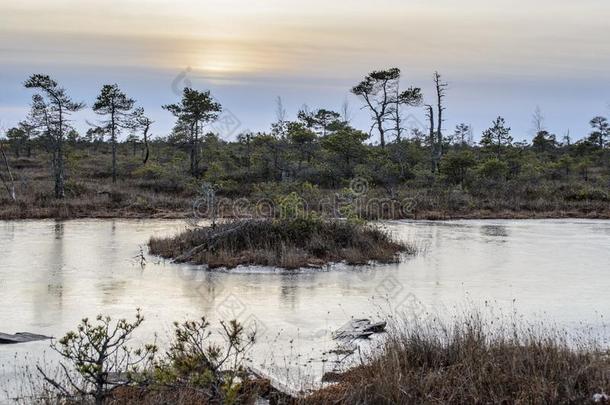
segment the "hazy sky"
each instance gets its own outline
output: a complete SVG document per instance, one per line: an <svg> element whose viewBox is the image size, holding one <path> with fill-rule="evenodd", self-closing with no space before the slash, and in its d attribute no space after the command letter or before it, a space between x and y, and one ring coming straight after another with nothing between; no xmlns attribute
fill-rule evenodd
<svg viewBox="0 0 610 405"><path fill-rule="evenodd" d="M25 116L32 93L21 85L30 73L50 73L76 98L91 105L102 84L115 82L147 109L156 122L152 133L165 136L172 126L172 117L159 106L177 100L177 90L189 82L194 88L207 89L241 122L240 130L265 130L274 118L274 98L281 95L291 118L301 105L338 109L347 97L357 126L368 130L368 118L357 98L349 95L349 89L371 70L395 66L404 70L403 86L421 86L427 99L432 100L431 76L435 69L441 72L449 83L446 127L451 129L459 122L472 123L477 136L498 114L505 117L518 140L531 138L531 115L538 104L543 110L549 129L561 136L569 129L575 138L588 132L588 120L595 115L610 115L610 3L606 0L512 0L401 0L308 0L182 0L176 1L144 0L0 0L0 126L12 126ZM90 111L79 115L79 129L85 128L84 119L95 120ZM418 121L425 122L421 108L409 110Z"/></svg>

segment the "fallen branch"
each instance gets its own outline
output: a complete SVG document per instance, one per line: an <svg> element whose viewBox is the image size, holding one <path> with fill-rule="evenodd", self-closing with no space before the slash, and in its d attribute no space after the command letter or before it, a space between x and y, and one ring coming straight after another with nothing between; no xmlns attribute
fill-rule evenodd
<svg viewBox="0 0 610 405"><path fill-rule="evenodd" d="M209 236L207 240L203 243L196 246L187 252L175 258L175 262L187 262L191 260L195 254L199 253L208 249L213 248L216 242L222 237L230 234L235 232L238 230L249 224L246 222L238 222L237 225L231 228L219 231L218 231L213 235ZM213 228L210 232L214 232Z"/></svg>

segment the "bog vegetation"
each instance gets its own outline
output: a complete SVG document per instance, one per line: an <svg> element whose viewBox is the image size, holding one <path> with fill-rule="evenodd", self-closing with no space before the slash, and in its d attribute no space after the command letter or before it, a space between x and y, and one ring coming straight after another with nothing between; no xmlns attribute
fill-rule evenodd
<svg viewBox="0 0 610 405"><path fill-rule="evenodd" d="M413 248L403 243L394 241L389 234L376 227L355 222L323 220L319 218L303 217L301 218L249 220L224 223L220 225L187 230L175 237L158 239L153 237L149 242L150 253L181 262L187 262L206 265L210 268L221 267L233 268L239 265L258 265L280 267L286 269L293 269L305 267L319 267L330 262L339 262L344 261L350 264L366 264L370 261L387 263L397 261L401 252L413 252Z"/></svg>
<svg viewBox="0 0 610 405"><path fill-rule="evenodd" d="M385 199L397 202L411 199L408 209L375 210L359 213L366 217L409 217L420 218L570 216L609 217L610 150L609 145L610 125L604 116L593 117L589 134L552 134L546 129L543 114L538 108L533 116L534 137L524 142L525 134L515 134L502 116L492 120L488 129L475 136L468 124L459 124L453 129L444 127L446 84L438 73L433 76L436 92L425 96L419 88L402 86L399 68L371 72L351 90L371 117L371 127L363 130L352 127L348 105L340 112L324 108L302 108L291 121L278 98L277 118L268 132L234 134L236 140L225 140L209 126L223 117L223 108L208 91L185 88L179 100L163 107L177 119L172 134L154 134L154 124L141 107L115 84L105 85L90 104L99 117L84 134L75 130L72 114L87 107L69 96L69 91L47 75L36 74L25 80L25 89L33 92L30 114L16 127L5 129L0 145L0 179L6 189L0 196L0 218L72 217L180 216L190 210L202 180L215 185L221 198L278 199L295 191L313 207L322 199L344 193L354 178L367 182L359 197L365 200ZM427 117L425 124L413 126L405 117L423 107Z"/></svg>
<svg viewBox="0 0 610 405"><path fill-rule="evenodd" d="M484 321L478 313L455 319L455 324L432 319L424 321L406 318L395 325L378 350L362 355L360 365L332 377L334 381L312 391L307 389L298 397L279 391L267 380L249 368L249 352L256 344L256 332L234 321L223 323L215 334L205 319L174 324L174 336L164 353L154 344L138 346L131 338L144 319L138 312L134 322L123 320L115 322L101 315L94 321L84 319L78 327L53 345L63 358L59 372L50 378L51 370L38 366L40 374L31 378L43 378L46 383L27 398L27 403L174 404L251 404L262 398L276 404L431 404L496 403L610 403L610 357L599 343L587 337L572 339L564 332L547 329L542 325L528 325L500 320Z"/></svg>
<svg viewBox="0 0 610 405"><path fill-rule="evenodd" d="M585 337L570 340L564 332L549 330L540 325L507 324L485 321L476 313L456 320L454 325L434 319L401 323L390 335L380 352L373 354L367 362L339 376L336 384L318 391L301 402L308 404L518 404L610 403L610 358L605 347Z"/></svg>
<svg viewBox="0 0 610 405"><path fill-rule="evenodd" d="M237 321L220 322L220 332L212 333L212 327L205 318L174 324L174 333L166 351L162 353L155 343L139 345L132 342L136 330L145 319L138 309L134 322L123 319L116 321L107 316L98 315L96 320L83 319L76 329L52 344L52 348L61 355L58 371L38 364L37 369L45 384L41 385L32 380L34 391L26 400L30 403L53 404L61 403L78 404L158 404L165 403L188 404L233 404L252 403L253 399L269 391L269 385L254 378L247 372L245 363L249 350L255 342L256 330L248 330Z"/></svg>

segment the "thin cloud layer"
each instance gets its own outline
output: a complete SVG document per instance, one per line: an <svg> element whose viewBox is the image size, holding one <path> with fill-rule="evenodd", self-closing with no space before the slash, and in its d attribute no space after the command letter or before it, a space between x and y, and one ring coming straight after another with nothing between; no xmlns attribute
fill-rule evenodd
<svg viewBox="0 0 610 405"><path fill-rule="evenodd" d="M610 4L595 0L579 2L542 0L538 2L469 0L458 3L444 0L434 2L385 0L374 2L357 0L329 2L316 0L305 3L281 1L117 1L19 1L3 1L0 16L0 84L7 90L0 98L4 110L23 101L12 73L23 70L24 75L36 69L52 73L60 79L76 69L82 72L80 80L86 87L84 73L112 69L113 75L105 81L118 81L129 78L131 71L140 69L149 76L149 86L163 86L159 80L190 67L193 76L203 79L199 84L215 87L219 94L234 94L225 87L264 88L260 95L271 105L272 94L284 93L296 109L299 103L324 101L330 95L329 107L340 103L353 83L371 69L398 66L407 72L410 80L425 88L432 71L439 69L457 89L469 82L471 93L485 95L487 86L502 87L499 83L508 82L522 88L522 95L532 97L526 83L538 80L561 94L566 85L581 84L571 100L566 98L564 108L575 112L572 102L581 98L603 109L604 97L588 87L590 82L607 83L610 76L610 41L606 40ZM537 100L522 100L526 105L521 107L515 95L504 94L505 100L480 116L448 115L451 121L474 121L479 128L498 114L518 117L538 104L551 103L557 95L540 93ZM588 117L580 115L574 119L584 131ZM238 99L229 101L238 112L246 105ZM249 127L263 129L267 124L256 119ZM453 112L467 112L466 107L454 105ZM565 116L565 111L550 110L550 115ZM460 104L459 89L450 102ZM478 110L482 106L472 105L469 110ZM268 116L260 111L252 116ZM558 131L570 123L562 122ZM301 91L302 101L296 100Z"/></svg>

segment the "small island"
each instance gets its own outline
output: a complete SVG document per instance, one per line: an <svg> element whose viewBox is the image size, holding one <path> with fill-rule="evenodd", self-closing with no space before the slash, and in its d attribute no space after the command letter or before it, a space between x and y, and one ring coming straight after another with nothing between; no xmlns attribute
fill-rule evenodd
<svg viewBox="0 0 610 405"><path fill-rule="evenodd" d="M189 229L176 236L168 238L151 238L149 242L150 253L179 262L207 265L209 269L223 267L231 269L241 265L252 265L271 266L286 269L295 269L309 267L318 268L330 263L343 262L352 265L362 265L370 262L391 263L398 261L401 253L414 253L416 249L408 244L394 240L389 233L376 226L358 222L304 217L293 219L254 219L233 221L211 226Z"/></svg>

